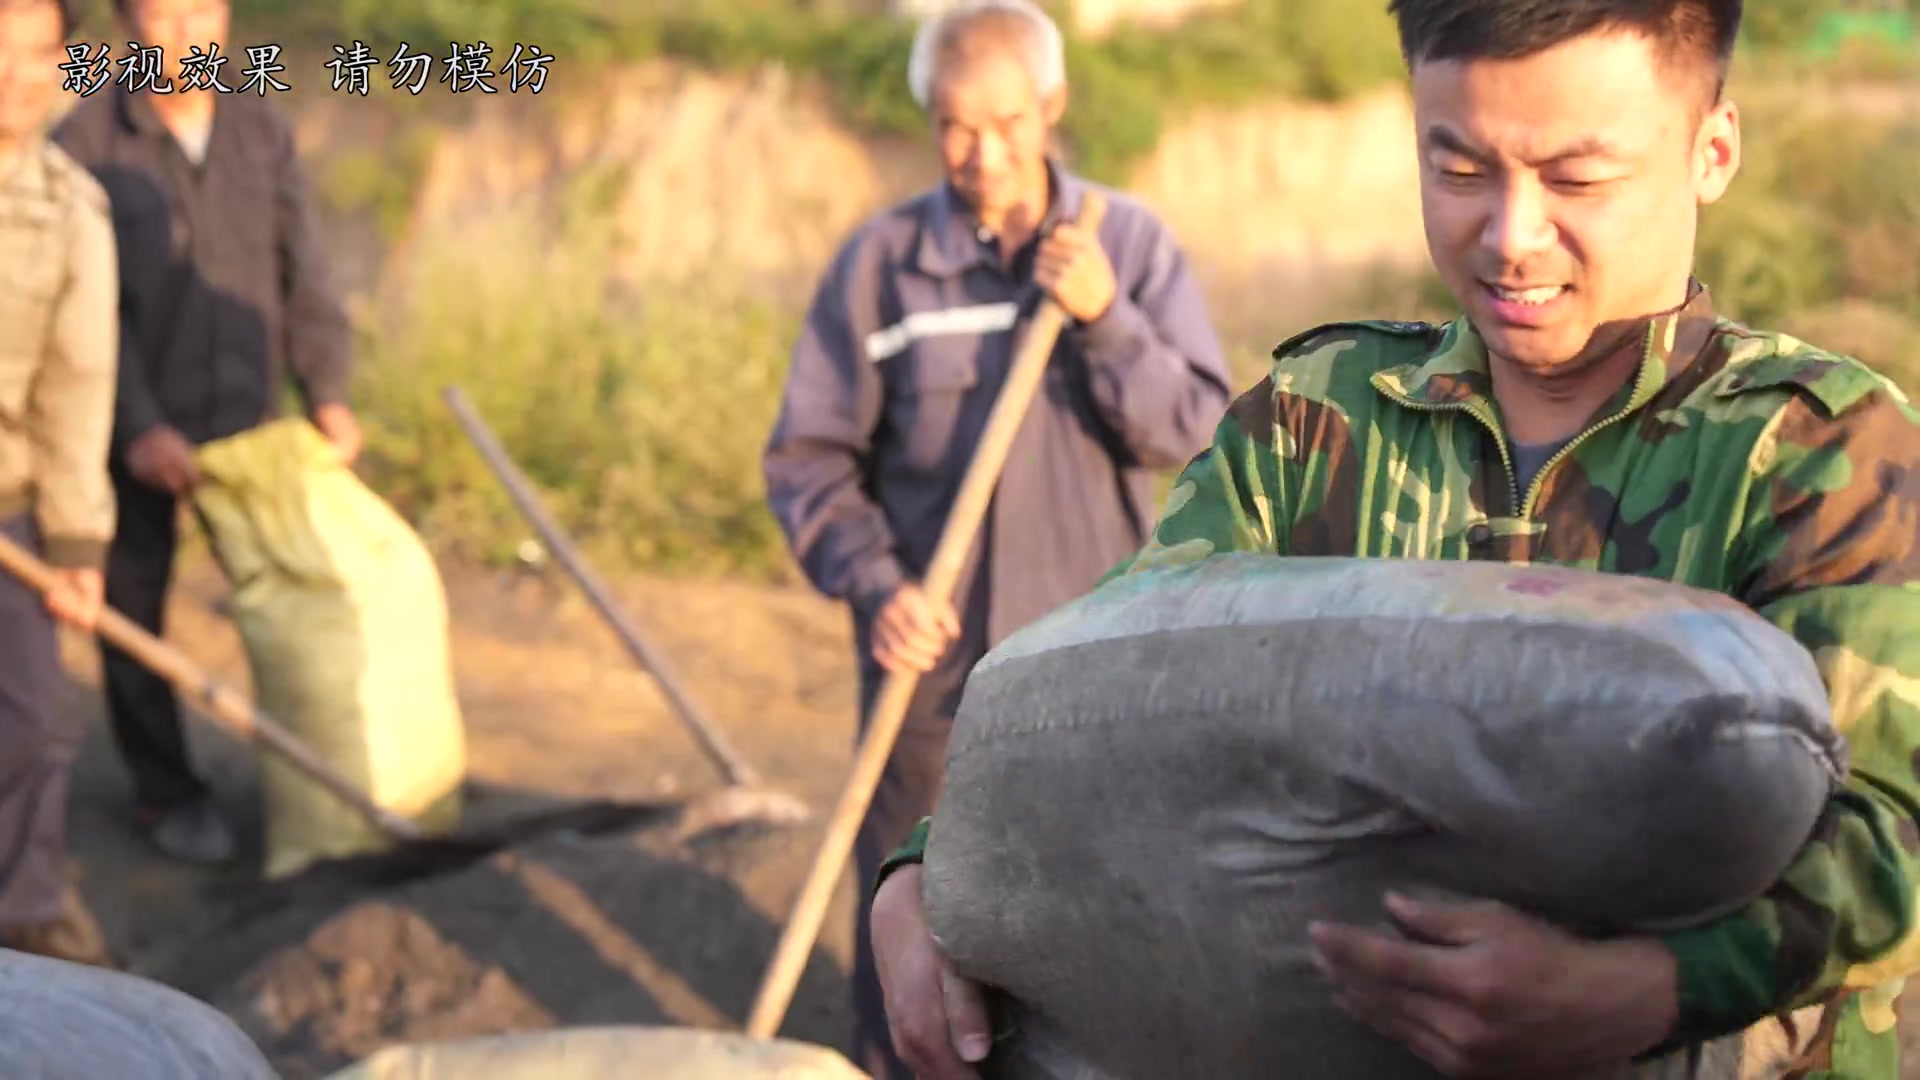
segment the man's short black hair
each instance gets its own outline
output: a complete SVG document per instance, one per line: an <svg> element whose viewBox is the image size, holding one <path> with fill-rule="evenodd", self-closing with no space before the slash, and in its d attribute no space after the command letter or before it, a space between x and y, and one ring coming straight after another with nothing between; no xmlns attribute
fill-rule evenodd
<svg viewBox="0 0 1920 1080"><path fill-rule="evenodd" d="M1701 66L1710 77L1716 101L1725 84L1742 17L1743 0L1390 0L1388 10L1397 20L1402 51L1409 66L1432 60L1517 59L1597 31L1622 28L1642 32L1657 43L1667 63Z"/></svg>

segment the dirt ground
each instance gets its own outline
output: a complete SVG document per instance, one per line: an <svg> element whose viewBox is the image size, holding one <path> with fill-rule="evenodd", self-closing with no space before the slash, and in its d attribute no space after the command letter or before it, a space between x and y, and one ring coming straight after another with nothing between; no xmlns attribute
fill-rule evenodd
<svg viewBox="0 0 1920 1080"><path fill-rule="evenodd" d="M159 859L125 826L129 792L105 728L92 647L75 638L65 643L76 684L70 704L94 726L72 795L72 848L83 889L130 969L187 990L235 1017L289 1079L324 1076L385 1044L573 1024L650 1023L740 1027L850 759L854 691L848 630L840 610L807 592L721 584L631 583L621 597L714 720L771 784L806 801L816 819L798 827L730 833L687 847L668 842L666 809L721 785L721 776L589 608L560 577L447 569L456 675L470 742L468 827L476 831L581 798L662 805L661 824L603 836L549 835L469 865L420 866L392 859L331 867L274 884L259 883L250 866L260 847L253 754L205 722L191 725L196 754L225 807L241 825L247 862L223 872L180 867ZM783 1035L847 1051L850 873L789 1011ZM223 678L248 687L240 639L217 611L226 587L208 563L190 560L170 611L169 638Z"/></svg>
<svg viewBox="0 0 1920 1080"><path fill-rule="evenodd" d="M690 846L671 843L666 826L674 806L720 786L720 775L570 584L557 575L447 568L456 676L469 736L469 828L479 830L583 798L659 805L661 822L603 835L549 834L474 861L376 859L325 867L278 884L259 883L250 868L259 846L253 754L204 722L191 727L196 754L242 834L246 860L228 871L186 869L158 859L126 827L127 787L104 725L93 648L75 637L65 643L76 686L69 702L94 728L76 775L71 815L76 871L111 940L133 970L187 990L235 1018L289 1080L322 1077L387 1044L571 1025L629 1023L740 1027L849 763L855 695L847 624L841 610L806 591L720 583L626 582L621 597L708 712L771 784L805 799L816 818L803 826L729 834ZM851 927L851 874L836 897L782 1034L846 1052L849 1021L846 975ZM224 678L246 688L246 666L237 636L217 610L226 587L208 563L190 558L170 613L169 638ZM1907 1074L1920 1074L1920 1008L1908 1009Z"/></svg>

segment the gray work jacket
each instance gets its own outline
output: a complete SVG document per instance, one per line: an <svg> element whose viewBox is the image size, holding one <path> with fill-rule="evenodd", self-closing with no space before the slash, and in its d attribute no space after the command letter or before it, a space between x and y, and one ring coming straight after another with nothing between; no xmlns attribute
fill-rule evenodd
<svg viewBox="0 0 1920 1080"><path fill-rule="evenodd" d="M779 416L763 455L768 499L802 568L819 591L851 603L860 629L899 583L921 577L1039 293L1031 284L1032 246L1006 270L993 238L971 222L965 204L945 184L866 220L837 253L818 288L792 358ZM1143 544L1153 521L1152 471L1180 467L1207 445L1230 397L1227 368L1197 283L1171 233L1148 209L1123 193L1101 188L1109 206L1098 235L1115 269L1118 293L1109 311L1090 325L1068 324L1016 441L981 534L954 596L963 621L980 624L987 646L1089 588L1101 574ZM1055 164L1049 221L1076 217L1089 184Z"/></svg>

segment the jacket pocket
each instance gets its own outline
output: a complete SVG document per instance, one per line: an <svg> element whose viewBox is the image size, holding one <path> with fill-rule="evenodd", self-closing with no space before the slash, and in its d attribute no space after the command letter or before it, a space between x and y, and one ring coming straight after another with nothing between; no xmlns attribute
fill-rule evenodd
<svg viewBox="0 0 1920 1080"><path fill-rule="evenodd" d="M53 259L40 259L37 265L11 265L0 272L0 327L7 327L0 335L0 428L17 429L27 416L27 397L46 351L46 339L54 321L54 303L60 291L60 269Z"/></svg>
<svg viewBox="0 0 1920 1080"><path fill-rule="evenodd" d="M25 422L28 405L27 399L35 372L34 355L25 347L0 347L0 429L15 429Z"/></svg>
<svg viewBox="0 0 1920 1080"><path fill-rule="evenodd" d="M61 263L44 236L0 235L0 416L9 422L18 422L24 415L28 390L45 353L61 277Z"/></svg>
<svg viewBox="0 0 1920 1080"><path fill-rule="evenodd" d="M890 421L905 464L916 472L935 474L961 471L970 455L971 445L959 445L957 440L970 427L967 413L980 379L977 337L924 338L896 361L895 388L890 397Z"/></svg>
<svg viewBox="0 0 1920 1080"><path fill-rule="evenodd" d="M32 467L32 440L27 421L28 397L36 372L33 354L28 348L0 341L0 497L13 497L30 486ZM10 334L0 334L0 338L10 337Z"/></svg>

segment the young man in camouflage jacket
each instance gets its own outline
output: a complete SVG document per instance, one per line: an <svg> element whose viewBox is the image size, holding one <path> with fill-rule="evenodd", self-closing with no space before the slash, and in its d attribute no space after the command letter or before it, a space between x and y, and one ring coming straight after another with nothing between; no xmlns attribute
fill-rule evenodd
<svg viewBox="0 0 1920 1080"><path fill-rule="evenodd" d="M1728 320L1692 273L1698 208L1719 198L1739 166L1738 111L1721 96L1741 12L1738 0L1394 0L1412 79L1429 250L1465 316L1445 325L1368 322L1318 327L1279 346L1270 375L1237 402L1175 486L1151 541L1115 574L1228 552L1541 562L1666 579L1730 594L1793 635L1817 661L1853 766L1797 861L1764 897L1708 925L1663 936L1589 942L1504 907L1391 904L1413 941L1340 926L1316 926L1311 945L1341 1005L1450 1075L1576 1075L1585 1067L1656 1058L1657 1075L1688 1074L1691 1049L1794 1011L1798 1075L1893 1080L1900 1075L1893 1000L1920 960L1915 911L1920 839L1920 416L1895 385L1856 361ZM926 822L884 871L874 902L874 944L897 1044L923 1077L965 1077L990 1046L979 991L957 976L928 937L917 894Z"/></svg>

